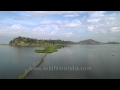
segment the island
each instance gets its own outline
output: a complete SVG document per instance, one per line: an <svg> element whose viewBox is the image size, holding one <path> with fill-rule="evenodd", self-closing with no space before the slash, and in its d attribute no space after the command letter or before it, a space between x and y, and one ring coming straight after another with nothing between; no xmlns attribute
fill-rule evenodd
<svg viewBox="0 0 120 90"><path fill-rule="evenodd" d="M55 40L50 40L52 39L46 40L40 39L40 40L26 37L22 37L20 36L16 38L15 38L9 42L9 45L12 46L43 46L47 45L60 44L66 44L64 45L69 44L75 44L75 42L69 41L59 40L61 39Z"/></svg>
<svg viewBox="0 0 120 90"><path fill-rule="evenodd" d="M70 44L77 44L75 42L69 41L59 40L61 39L55 40L53 40L49 39L51 40L47 40L39 39L41 40L26 37L22 37L20 36L16 38L15 38L9 42L9 46L35 46L42 47L45 49L43 50L35 50L36 53L52 53L58 51L57 49L59 49L63 47L63 48Z"/></svg>
<svg viewBox="0 0 120 90"><path fill-rule="evenodd" d="M109 42L107 43L105 44L120 44L120 43L116 42Z"/></svg>
<svg viewBox="0 0 120 90"><path fill-rule="evenodd" d="M90 39L86 39L88 40L79 41L78 44L83 45L100 45L104 43L100 42Z"/></svg>
<svg viewBox="0 0 120 90"><path fill-rule="evenodd" d="M36 39L25 37L23 37L19 36L15 38L8 43L10 44L0 44L0 45L4 45L17 46L43 46L58 45L71 45L72 43L72 45L76 44L85 45L94 45L109 44L120 44L120 43L116 42L111 42L103 43L98 41L92 40L94 39L89 39L80 41L77 43L78 42L69 41L59 40L61 39L53 40L49 39L49 40L40 39Z"/></svg>

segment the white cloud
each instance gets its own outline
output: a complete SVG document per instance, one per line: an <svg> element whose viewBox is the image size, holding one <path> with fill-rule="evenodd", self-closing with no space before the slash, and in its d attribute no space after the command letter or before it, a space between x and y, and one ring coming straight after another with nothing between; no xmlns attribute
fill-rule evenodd
<svg viewBox="0 0 120 90"><path fill-rule="evenodd" d="M71 14L69 15L76 14L80 14L90 12L88 11L28 11L28 13L32 14L30 15L39 16L46 16L55 14L59 15L66 14Z"/></svg>
<svg viewBox="0 0 120 90"><path fill-rule="evenodd" d="M68 14L63 17L76 17L80 15L77 14Z"/></svg>
<svg viewBox="0 0 120 90"><path fill-rule="evenodd" d="M88 31L91 31L95 28L93 26L89 26L88 29Z"/></svg>
<svg viewBox="0 0 120 90"><path fill-rule="evenodd" d="M44 36L48 34L49 34L49 28L48 27L44 28L38 27L32 28L28 28L18 24L14 24L16 25L6 26L1 25L3 26L0 28L0 33L7 36L14 36L15 37L21 35L21 36L25 36L28 37L26 36L31 37L39 37Z"/></svg>
<svg viewBox="0 0 120 90"><path fill-rule="evenodd" d="M54 26L58 31L61 27L63 29L70 28L79 28L81 25L82 24L80 20L76 19L70 22L66 21L67 20L63 21L59 21L61 20L55 21L54 22L49 20L45 20L40 22L40 25L50 25L48 26L53 25L54 25Z"/></svg>
<svg viewBox="0 0 120 90"><path fill-rule="evenodd" d="M118 36L120 35L116 33L120 33L120 12L109 12L109 13L105 11L95 11L97 12L92 11L86 12L88 11L83 12L85 11L30 11L26 12L22 12L21 17L19 11L19 16L17 19L17 15L11 18L7 17L9 18L2 19L1 17L0 24L0 34L2 35L6 35L6 36L10 35L15 37L20 35L22 36L38 38L49 38L54 37L66 39L66 37L68 37L67 39L72 39L76 37L79 37L78 33L83 33L82 37L81 35L82 38L87 37L94 35L98 35L102 37L103 39L102 35L108 35L113 36L118 35ZM52 15L61 15L59 19L58 16L53 17L37 17L40 16L49 16ZM63 18L66 17L74 17L77 19L71 18ZM26 15L25 16L25 17L22 16ZM75 32L76 34L76 35L74 34ZM79 16L81 17L76 17ZM105 36L108 37L110 36Z"/></svg>
<svg viewBox="0 0 120 90"><path fill-rule="evenodd" d="M53 31L49 34L51 35L55 35L57 32L58 31Z"/></svg>
<svg viewBox="0 0 120 90"><path fill-rule="evenodd" d="M45 20L39 23L42 25L49 25L54 24L54 22L50 20Z"/></svg>
<svg viewBox="0 0 120 90"><path fill-rule="evenodd" d="M111 29L112 34L113 33L116 32L120 32L120 27L114 27L112 28Z"/></svg>
<svg viewBox="0 0 120 90"><path fill-rule="evenodd" d="M69 40L72 36L73 38L71 39L74 39L76 37L72 32L68 32L68 34L66 31L62 31L58 30L60 28L56 27L51 30L51 28L47 27L43 27L45 28L41 27L29 28L23 26L19 24L13 24L15 25L8 26L0 25L1 26L0 29L0 34L9 38L10 37L11 37L10 40L8 39L8 44L11 39L12 41L12 37L13 38L20 36L28 37L32 38L43 39L56 39ZM75 36L74 38L73 36L74 36ZM68 38L65 38L66 37Z"/></svg>
<svg viewBox="0 0 120 90"><path fill-rule="evenodd" d="M96 19L88 19L87 22L95 22L95 23L101 20L100 19L100 18Z"/></svg>
<svg viewBox="0 0 120 90"><path fill-rule="evenodd" d="M56 25L54 28L55 31L56 29L56 31L61 29Z"/></svg>
<svg viewBox="0 0 120 90"><path fill-rule="evenodd" d="M105 11L103 12L104 11L99 12L97 11L95 12L91 12L90 15L91 16L89 16L86 18L85 18L87 22L84 24L82 24L85 29L90 32L94 33L98 32L96 33L102 33L100 34L104 33L103 34L109 33L113 33L120 32L119 28L120 24L119 20L120 22L120 14L118 13L108 14L107 15Z"/></svg>
<svg viewBox="0 0 120 90"><path fill-rule="evenodd" d="M90 17L100 17L104 16L105 12L106 11L94 11L96 12L92 12L90 15Z"/></svg>
<svg viewBox="0 0 120 90"><path fill-rule="evenodd" d="M22 27L20 24L14 24L16 25L12 25L11 28L12 29L18 30L19 29Z"/></svg>
<svg viewBox="0 0 120 90"><path fill-rule="evenodd" d="M16 24L27 25L31 26L35 26L39 24L36 20L25 19L23 20L15 20L16 18L13 19L9 18L5 18L5 19L0 21L2 23L6 25L10 24L11 25ZM20 19L19 17L18 19ZM21 17L21 19L22 19L22 18Z"/></svg>
<svg viewBox="0 0 120 90"><path fill-rule="evenodd" d="M66 37L70 37L74 34L70 32L66 34Z"/></svg>
<svg viewBox="0 0 120 90"><path fill-rule="evenodd" d="M26 19L24 18L15 18L15 20L22 20L22 21Z"/></svg>

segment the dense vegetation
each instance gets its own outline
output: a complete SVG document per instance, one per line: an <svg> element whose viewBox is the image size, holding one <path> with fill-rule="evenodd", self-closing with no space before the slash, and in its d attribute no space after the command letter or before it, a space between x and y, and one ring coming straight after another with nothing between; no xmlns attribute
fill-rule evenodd
<svg viewBox="0 0 120 90"><path fill-rule="evenodd" d="M57 40L53 40L49 39L51 40L47 40L39 39L41 40L35 39L24 37L18 36L20 37L15 38L9 42L9 45L17 45L30 46L38 46L45 45L58 44L75 44L75 43L71 41Z"/></svg>
<svg viewBox="0 0 120 90"><path fill-rule="evenodd" d="M57 51L57 49L61 49L59 48L64 47L64 45L51 45L47 46L44 50L35 50L36 53L52 53Z"/></svg>

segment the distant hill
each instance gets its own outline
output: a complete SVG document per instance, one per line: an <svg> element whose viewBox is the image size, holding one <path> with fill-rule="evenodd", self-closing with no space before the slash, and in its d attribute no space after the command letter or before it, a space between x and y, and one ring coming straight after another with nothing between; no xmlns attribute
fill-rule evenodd
<svg viewBox="0 0 120 90"><path fill-rule="evenodd" d="M78 44L85 45L98 45L103 43L90 39L87 40L85 40L78 42Z"/></svg>
<svg viewBox="0 0 120 90"><path fill-rule="evenodd" d="M120 43L116 42L109 42L107 43L105 44L120 44Z"/></svg>

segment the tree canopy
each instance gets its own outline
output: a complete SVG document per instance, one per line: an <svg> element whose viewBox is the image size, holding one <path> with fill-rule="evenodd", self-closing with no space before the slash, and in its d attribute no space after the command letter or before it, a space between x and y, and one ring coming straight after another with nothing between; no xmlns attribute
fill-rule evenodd
<svg viewBox="0 0 120 90"><path fill-rule="evenodd" d="M76 42L69 41L59 40L61 39L55 40L50 40L52 39L46 40L40 39L40 40L26 37L22 37L20 36L16 38L15 38L9 42L9 45L36 45L49 44L73 44Z"/></svg>

